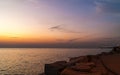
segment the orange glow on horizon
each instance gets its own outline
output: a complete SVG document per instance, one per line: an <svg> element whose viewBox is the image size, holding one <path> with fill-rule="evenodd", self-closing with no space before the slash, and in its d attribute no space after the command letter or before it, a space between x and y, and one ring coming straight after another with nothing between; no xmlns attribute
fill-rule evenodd
<svg viewBox="0 0 120 75"><path fill-rule="evenodd" d="M5 35L7 36L3 35L5 36L0 36L1 37L0 40L1 42L8 43L54 43L65 42L69 42L67 41L74 39L72 38L76 38L77 39L77 37L72 37L72 35L70 35L62 37L56 36L55 35L53 36L48 35L50 34L46 35L48 34L44 35L40 34L42 35L33 35L35 36L31 35ZM76 41L82 41L80 42L84 41L91 40L86 37L83 37L83 35L81 35L81 38L78 38L79 40Z"/></svg>
<svg viewBox="0 0 120 75"><path fill-rule="evenodd" d="M9 43L44 43L53 42L53 40L49 38L45 38L43 37L39 38L29 37L4 37L6 36L0 38L1 43L2 42Z"/></svg>

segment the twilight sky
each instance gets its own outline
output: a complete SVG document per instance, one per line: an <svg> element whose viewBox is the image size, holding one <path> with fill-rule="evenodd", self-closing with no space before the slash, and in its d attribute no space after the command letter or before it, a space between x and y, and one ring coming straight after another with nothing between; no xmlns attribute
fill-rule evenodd
<svg viewBox="0 0 120 75"><path fill-rule="evenodd" d="M110 46L119 45L120 43L120 32L119 34L120 26L120 0L0 0L0 47L93 47Z"/></svg>

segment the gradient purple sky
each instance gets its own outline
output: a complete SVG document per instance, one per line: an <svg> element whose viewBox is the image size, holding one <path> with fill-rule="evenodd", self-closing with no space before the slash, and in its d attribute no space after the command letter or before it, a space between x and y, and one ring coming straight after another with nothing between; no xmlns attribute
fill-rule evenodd
<svg viewBox="0 0 120 75"><path fill-rule="evenodd" d="M112 46L119 45L120 43L120 33L119 35L120 27L120 1L118 0L0 0L0 42L0 47L95 47L108 46Z"/></svg>

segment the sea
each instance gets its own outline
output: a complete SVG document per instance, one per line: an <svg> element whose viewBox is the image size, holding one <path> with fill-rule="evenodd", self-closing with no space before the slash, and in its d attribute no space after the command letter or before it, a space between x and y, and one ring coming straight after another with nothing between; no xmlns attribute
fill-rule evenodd
<svg viewBox="0 0 120 75"><path fill-rule="evenodd" d="M98 54L102 52L108 52L112 49L108 49L94 48L76 48L78 49L74 48L0 48L0 75L38 75L43 72L44 72L44 64L47 64L52 63L56 61L63 61L63 60L67 61L70 59L68 58L74 57L86 55L93 55Z"/></svg>

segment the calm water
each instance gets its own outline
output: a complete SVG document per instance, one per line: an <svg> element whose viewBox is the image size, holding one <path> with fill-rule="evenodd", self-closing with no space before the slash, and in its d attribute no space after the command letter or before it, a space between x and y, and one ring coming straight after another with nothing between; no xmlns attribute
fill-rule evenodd
<svg viewBox="0 0 120 75"><path fill-rule="evenodd" d="M68 57L72 57L91 54L96 54L102 52L107 52L111 50L109 49L64 49L52 48L54 49L50 48L51 49L45 48L30 48L32 49L26 48L1 48L0 51L0 75L38 75L38 74L43 72L44 68L44 64L46 63L50 63L58 60L68 60Z"/></svg>

